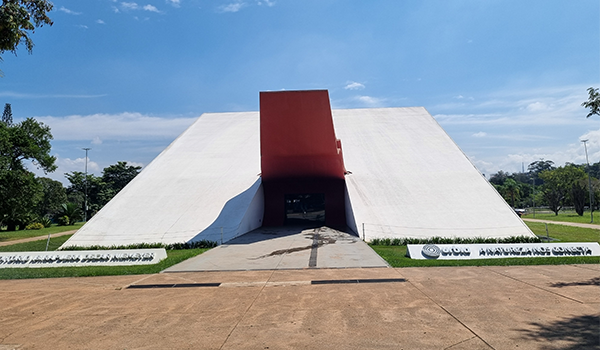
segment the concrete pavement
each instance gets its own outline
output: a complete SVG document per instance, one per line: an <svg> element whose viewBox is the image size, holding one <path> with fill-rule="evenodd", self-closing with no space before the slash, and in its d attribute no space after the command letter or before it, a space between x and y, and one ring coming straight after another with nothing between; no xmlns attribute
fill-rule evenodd
<svg viewBox="0 0 600 350"><path fill-rule="evenodd" d="M149 275L0 281L0 349L340 349L598 349L600 345L600 265L475 267L318 269L165 273Z"/></svg>
<svg viewBox="0 0 600 350"><path fill-rule="evenodd" d="M250 270L302 269L307 268L347 268L388 267L389 265L364 242L356 236L323 226L318 228L288 227L280 227L276 228L262 227L228 242L205 253L168 268L163 272L219 271Z"/></svg>

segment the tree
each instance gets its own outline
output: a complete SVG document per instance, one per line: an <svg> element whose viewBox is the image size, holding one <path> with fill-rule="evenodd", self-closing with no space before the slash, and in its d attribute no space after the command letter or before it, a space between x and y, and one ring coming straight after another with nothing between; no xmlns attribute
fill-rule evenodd
<svg viewBox="0 0 600 350"><path fill-rule="evenodd" d="M101 177L96 176L92 174L87 174L87 178L84 172L73 171L65 174L66 177L71 184L67 189L67 197L68 201L77 204L82 211L85 211L85 201L86 185L87 187L87 200L88 206L86 214L86 217L91 217L96 212L101 209L105 202L101 198L101 194L104 184Z"/></svg>
<svg viewBox="0 0 600 350"><path fill-rule="evenodd" d="M586 117L587 118L594 115L600 115L600 93L598 88L594 89L595 88L591 87L587 89L589 96L588 101L582 103L581 105L586 108L590 110L590 111Z"/></svg>
<svg viewBox="0 0 600 350"><path fill-rule="evenodd" d="M511 205L514 209L515 207L515 197L519 197L520 195L520 189L519 185L514 179L510 178L508 178L504 183L503 187L504 193L505 196L511 199Z"/></svg>
<svg viewBox="0 0 600 350"><path fill-rule="evenodd" d="M87 174L87 198L88 204L87 217L91 217L105 205L135 177L142 168L138 166L127 165L127 162L119 161L117 164L111 165L103 169L103 175L99 177L92 174ZM71 184L67 189L68 200L79 205L83 211L85 204L86 178L83 172L74 171L65 175Z"/></svg>
<svg viewBox="0 0 600 350"><path fill-rule="evenodd" d="M140 173L141 167L137 166L127 165L127 162L119 161L115 165L111 165L103 169L103 173L102 180L110 190L114 193L113 196L120 191L134 178Z"/></svg>
<svg viewBox="0 0 600 350"><path fill-rule="evenodd" d="M555 169L553 160L546 160L542 159L530 163L528 167L528 171L531 175L535 182L535 185L543 185L543 180L539 176L542 171Z"/></svg>
<svg viewBox="0 0 600 350"><path fill-rule="evenodd" d="M46 24L51 26L53 22L47 15L53 8L53 4L47 0L2 0L2 5L0 5L0 54L9 51L15 54L19 44L24 43L28 52L31 53L34 45L30 37L29 31L34 32L36 27L40 27Z"/></svg>
<svg viewBox="0 0 600 350"><path fill-rule="evenodd" d="M568 163L564 166L551 170L545 170L540 173L540 178L544 180L544 184L542 187L542 192L551 210L557 215L564 205L572 204L579 216L583 215L587 191L587 177L582 166Z"/></svg>
<svg viewBox="0 0 600 350"><path fill-rule="evenodd" d="M587 176L582 166L571 164L567 164L559 170L564 172L563 178L566 182L565 185L568 190L569 199L575 210L579 216L583 215L585 206L588 196L588 185Z"/></svg>
<svg viewBox="0 0 600 350"><path fill-rule="evenodd" d="M10 125L0 120L0 223L6 224L9 229L23 228L25 224L35 216L35 209L42 196L41 184L35 179L34 174L27 170L24 164L26 160L32 161L35 166L47 173L56 170L55 157L50 155L51 147L50 141L52 137L49 127L30 118L22 122Z"/></svg>
<svg viewBox="0 0 600 350"><path fill-rule="evenodd" d="M56 218L60 225L73 225L78 221L82 219L82 213L78 205L74 203L63 203L61 206L60 211L56 213Z"/></svg>
<svg viewBox="0 0 600 350"><path fill-rule="evenodd" d="M564 177L564 173L555 169L553 170L544 170L538 176L544 181L544 185L541 187L541 191L550 209L557 215L564 205L564 202L567 195L566 179Z"/></svg>
<svg viewBox="0 0 600 350"><path fill-rule="evenodd" d="M13 122L11 104L7 103L6 103L4 109L1 121L6 124L6 125L11 126Z"/></svg>
<svg viewBox="0 0 600 350"><path fill-rule="evenodd" d="M36 212L39 217L52 217L61 210L62 204L67 203L67 198L66 191L61 182L50 179L48 178L42 177L36 179L40 183L42 194L41 199L37 206Z"/></svg>
<svg viewBox="0 0 600 350"><path fill-rule="evenodd" d="M506 180L510 177L510 174L501 170L491 175L490 178L489 182L495 185L503 185Z"/></svg>

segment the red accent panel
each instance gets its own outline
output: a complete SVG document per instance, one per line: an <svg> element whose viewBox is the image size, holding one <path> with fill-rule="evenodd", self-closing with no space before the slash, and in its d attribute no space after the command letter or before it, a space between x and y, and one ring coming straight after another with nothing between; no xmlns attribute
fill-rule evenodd
<svg viewBox="0 0 600 350"><path fill-rule="evenodd" d="M325 193L326 226L341 228L346 226L345 209L345 191L344 166L340 140L336 139L327 90L303 91L260 92L261 169L265 201L264 226L280 226L284 224L285 216L284 194Z"/></svg>
<svg viewBox="0 0 600 350"><path fill-rule="evenodd" d="M294 177L330 177L344 179L344 167L340 144L335 135L328 94L326 90L307 91L260 92L260 99L261 165L263 181L272 179Z"/></svg>

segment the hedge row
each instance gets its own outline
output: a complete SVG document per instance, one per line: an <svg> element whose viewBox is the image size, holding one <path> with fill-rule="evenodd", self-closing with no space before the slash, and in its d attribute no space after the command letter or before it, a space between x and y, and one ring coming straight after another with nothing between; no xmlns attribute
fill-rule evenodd
<svg viewBox="0 0 600 350"><path fill-rule="evenodd" d="M501 238L486 238L482 237L464 238L457 237L451 238L439 237L425 238L427 239L419 238L375 238L368 243L372 245L391 246L404 246L410 244L468 244L513 243L541 243L542 241L539 237L521 236L511 236L513 237Z"/></svg>

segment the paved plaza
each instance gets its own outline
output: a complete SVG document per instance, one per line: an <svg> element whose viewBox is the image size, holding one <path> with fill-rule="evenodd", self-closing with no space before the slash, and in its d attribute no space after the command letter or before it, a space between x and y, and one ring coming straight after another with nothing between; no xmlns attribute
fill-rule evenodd
<svg viewBox="0 0 600 350"><path fill-rule="evenodd" d="M215 271L256 270L299 269L310 268L356 268L389 267L386 261L357 236L333 229L325 226L314 228L295 227L262 227L232 240L211 250L165 270L167 272Z"/></svg>
<svg viewBox="0 0 600 350"><path fill-rule="evenodd" d="M600 265L563 265L557 266L396 268L297 269L163 273L150 275L0 281L0 349L340 349L598 349L600 345Z"/></svg>

